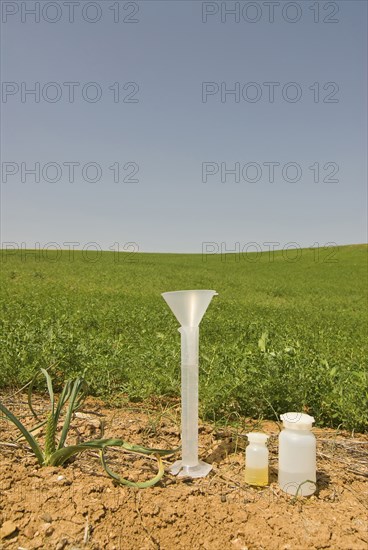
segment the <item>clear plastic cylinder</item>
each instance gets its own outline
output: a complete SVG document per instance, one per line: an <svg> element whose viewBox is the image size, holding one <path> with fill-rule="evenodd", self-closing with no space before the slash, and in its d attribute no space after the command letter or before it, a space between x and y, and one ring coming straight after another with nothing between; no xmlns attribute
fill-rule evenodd
<svg viewBox="0 0 368 550"><path fill-rule="evenodd" d="M182 460L176 460L169 469L173 475L194 477L205 477L213 466L198 459L198 366L199 344L199 324L212 299L217 293L213 290L187 290L167 292L161 294L181 325L180 331L181 335L181 373L182 417Z"/></svg>
<svg viewBox="0 0 368 550"><path fill-rule="evenodd" d="M193 467L198 465L198 360L199 338L199 327L181 327L179 330L181 334L181 384L182 406L182 463L183 467Z"/></svg>

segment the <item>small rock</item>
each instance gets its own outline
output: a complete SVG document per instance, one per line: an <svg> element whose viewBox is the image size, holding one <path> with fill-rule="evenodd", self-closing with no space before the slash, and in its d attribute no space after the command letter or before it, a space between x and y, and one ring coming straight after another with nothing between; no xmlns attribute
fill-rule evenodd
<svg viewBox="0 0 368 550"><path fill-rule="evenodd" d="M60 475L57 477L57 481L62 481L64 478L64 476Z"/></svg>
<svg viewBox="0 0 368 550"><path fill-rule="evenodd" d="M32 541L32 550L42 548L44 547L44 543L42 539L39 537L34 537Z"/></svg>
<svg viewBox="0 0 368 550"><path fill-rule="evenodd" d="M35 534L35 530L32 526L28 525L24 530L24 536L30 539L34 539L33 538Z"/></svg>
<svg viewBox="0 0 368 550"><path fill-rule="evenodd" d="M53 534L54 530L53 525L52 527L51 523L45 523L42 527L42 531L44 532L46 536L51 536Z"/></svg>
<svg viewBox="0 0 368 550"><path fill-rule="evenodd" d="M16 524L11 521L5 521L2 525L1 529L0 530L0 538L3 539L7 537L8 537L16 532L18 528L17 528Z"/></svg>
<svg viewBox="0 0 368 550"><path fill-rule="evenodd" d="M52 518L50 514L49 513L45 513L40 516L42 520L46 523L52 523Z"/></svg>
<svg viewBox="0 0 368 550"><path fill-rule="evenodd" d="M55 550L63 550L68 543L68 539L64 539L66 538L62 539L56 544Z"/></svg>
<svg viewBox="0 0 368 550"><path fill-rule="evenodd" d="M231 541L231 542L235 547L238 550L248 550L248 547L244 545L243 541L239 538L236 538Z"/></svg>

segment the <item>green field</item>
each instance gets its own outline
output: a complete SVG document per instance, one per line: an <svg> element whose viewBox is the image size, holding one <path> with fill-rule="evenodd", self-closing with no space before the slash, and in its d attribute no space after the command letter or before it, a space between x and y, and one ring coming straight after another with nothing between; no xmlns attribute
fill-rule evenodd
<svg viewBox="0 0 368 550"><path fill-rule="evenodd" d="M201 288L215 289L219 295L213 299L201 324L200 355L200 408L202 417L218 421L228 420L235 413L266 418L291 410L305 410L314 415L318 425L341 426L348 429L365 430L368 424L367 357L367 245L340 247L332 256L329 250L303 250L299 261L291 262L282 253L242 256L238 262L236 255L210 256L205 262L201 255L103 253L97 258L91 253L52 252L29 254L2 251L1 324L0 348L1 352L0 387L16 387L27 382L38 368L56 364L52 371L61 385L64 378L84 372L93 393L108 399L128 396L132 400L142 400L150 396L180 396L180 337L176 320L160 295L164 291Z"/></svg>

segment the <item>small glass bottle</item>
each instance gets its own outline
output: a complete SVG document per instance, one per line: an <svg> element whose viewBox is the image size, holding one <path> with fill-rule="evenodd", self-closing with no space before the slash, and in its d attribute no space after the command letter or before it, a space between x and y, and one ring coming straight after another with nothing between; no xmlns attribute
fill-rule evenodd
<svg viewBox="0 0 368 550"><path fill-rule="evenodd" d="M316 440L314 435L311 430L315 418L303 413L289 412L280 416L284 427L279 436L279 463L278 482L281 489L285 492L292 495L308 496L314 493L316 489Z"/></svg>
<svg viewBox="0 0 368 550"><path fill-rule="evenodd" d="M260 486L264 486L268 485L268 449L266 445L266 442L269 436L265 434L257 432L252 432L247 434L249 444L246 449L246 459L245 482L251 485Z"/></svg>

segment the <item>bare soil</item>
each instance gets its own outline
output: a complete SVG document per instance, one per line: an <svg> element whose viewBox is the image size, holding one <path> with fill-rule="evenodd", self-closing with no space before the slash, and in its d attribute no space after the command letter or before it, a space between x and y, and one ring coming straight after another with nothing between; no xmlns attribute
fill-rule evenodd
<svg viewBox="0 0 368 550"><path fill-rule="evenodd" d="M168 467L176 459L165 460L167 473L154 488L139 489L116 485L103 471L96 453L90 451L80 455L65 467L40 467L23 442L16 441L17 429L0 416L0 549L89 549L93 550L150 549L293 550L322 549L345 550L366 550L368 545L367 526L367 491L368 439L366 435L352 434L326 429L314 429L318 444L318 489L314 496L293 498L282 492L277 485L277 437L280 429L276 422L238 419L238 428L204 423L200 426L200 457L213 465L213 469L206 478L194 480L174 477L168 473ZM112 408L95 399L88 399L74 420L68 443L102 437L118 437L133 443L162 448L173 448L179 445L180 411L178 403L163 403L127 404ZM245 433L251 429L262 429L270 435L270 486L258 489L244 483L244 460ZM136 481L148 479L156 474L156 460L117 450L109 452L110 466L124 476ZM0 399L30 427L34 424L28 409L26 395L7 395ZM36 402L39 410L46 410L47 400L38 395ZM42 439L42 429L38 436Z"/></svg>

